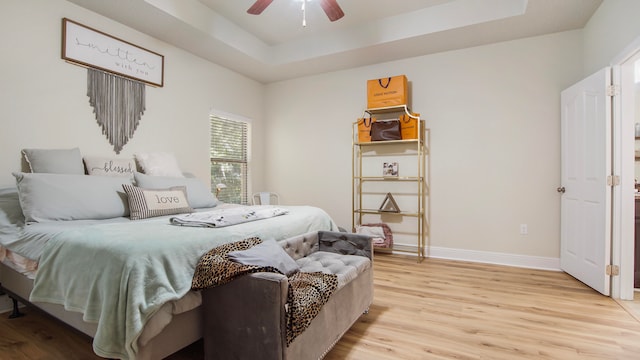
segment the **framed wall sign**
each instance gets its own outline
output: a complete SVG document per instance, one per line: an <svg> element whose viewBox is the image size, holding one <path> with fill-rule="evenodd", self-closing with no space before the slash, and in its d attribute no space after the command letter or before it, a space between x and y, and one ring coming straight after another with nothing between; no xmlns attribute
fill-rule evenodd
<svg viewBox="0 0 640 360"><path fill-rule="evenodd" d="M102 32L83 25L63 17L62 28L62 59L83 66L99 69L146 83L153 86L163 87L164 78L164 56L140 47Z"/></svg>

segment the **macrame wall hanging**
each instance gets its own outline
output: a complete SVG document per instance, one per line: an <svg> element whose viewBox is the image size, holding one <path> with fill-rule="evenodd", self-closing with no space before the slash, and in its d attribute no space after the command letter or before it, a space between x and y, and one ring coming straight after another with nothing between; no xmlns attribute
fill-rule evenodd
<svg viewBox="0 0 640 360"><path fill-rule="evenodd" d="M117 155L132 137L145 110L145 88L146 84L156 87L164 87L164 56L66 18L62 18L62 59L87 68L87 94L90 104L93 108L97 122Z"/></svg>
<svg viewBox="0 0 640 360"><path fill-rule="evenodd" d="M93 108L98 123L117 155L133 135L145 110L145 84L140 82L121 77L88 67L87 86L87 94L90 104Z"/></svg>

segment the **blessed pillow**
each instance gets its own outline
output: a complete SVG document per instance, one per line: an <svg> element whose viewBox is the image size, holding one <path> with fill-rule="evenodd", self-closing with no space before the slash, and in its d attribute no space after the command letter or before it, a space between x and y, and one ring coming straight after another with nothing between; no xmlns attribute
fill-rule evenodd
<svg viewBox="0 0 640 360"><path fill-rule="evenodd" d="M155 176L160 176L183 177L182 173L174 154L162 152L155 152L153 153L138 153L134 155L136 160L145 174Z"/></svg>
<svg viewBox="0 0 640 360"><path fill-rule="evenodd" d="M13 173L18 187L20 204L27 223L66 220L103 219L121 217L129 215L129 208L122 188L122 184L131 184L131 179L122 177L112 177L60 174L36 173Z"/></svg>
<svg viewBox="0 0 640 360"><path fill-rule="evenodd" d="M265 267L272 267L277 269L284 275L289 276L296 272L300 269L298 265L275 240L266 240L261 243L254 246L246 250L228 252L228 256L230 260L246 265L251 265Z"/></svg>
<svg viewBox="0 0 640 360"><path fill-rule="evenodd" d="M166 189L147 189L125 184L123 187L127 195L130 209L130 216L131 220L136 220L159 216L194 212L193 208L189 204L187 198L186 188L183 186L174 187Z"/></svg>
<svg viewBox="0 0 640 360"><path fill-rule="evenodd" d="M32 173L47 173L84 175L84 168L80 151L77 147L72 149L23 149L22 153Z"/></svg>
<svg viewBox="0 0 640 360"><path fill-rule="evenodd" d="M119 158L89 157L84 157L84 161L87 173L88 175L109 176L119 176L132 177L136 170L135 162L133 158L117 159Z"/></svg>
<svg viewBox="0 0 640 360"><path fill-rule="evenodd" d="M149 189L160 189L175 186L185 186L187 189L188 200L191 207L196 208L207 208L214 207L219 203L217 199L210 191L204 183L197 178L189 177L173 177L151 176L136 172L134 175L137 186Z"/></svg>

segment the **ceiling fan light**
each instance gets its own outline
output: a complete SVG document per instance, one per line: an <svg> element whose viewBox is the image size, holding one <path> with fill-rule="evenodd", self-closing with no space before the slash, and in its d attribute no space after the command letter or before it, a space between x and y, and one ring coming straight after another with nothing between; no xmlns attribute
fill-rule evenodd
<svg viewBox="0 0 640 360"><path fill-rule="evenodd" d="M306 27L306 6L307 0L302 0L302 5L301 7L303 19L302 20L302 26L305 27Z"/></svg>
<svg viewBox="0 0 640 360"><path fill-rule="evenodd" d="M339 5L336 0L320 0L320 5L328 17L331 22L338 20L344 16L344 13ZM269 6L274 0L257 0L246 12L253 15L258 15L262 13L268 5ZM303 12L303 26L306 26L306 2L312 0L295 0L301 2L302 2Z"/></svg>

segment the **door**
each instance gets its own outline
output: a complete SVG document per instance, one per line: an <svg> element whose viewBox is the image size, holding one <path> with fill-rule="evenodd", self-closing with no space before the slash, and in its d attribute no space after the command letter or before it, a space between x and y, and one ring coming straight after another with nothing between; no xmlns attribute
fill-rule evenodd
<svg viewBox="0 0 640 360"><path fill-rule="evenodd" d="M610 295L610 278L606 273L606 266L610 264L611 244L611 189L607 182L611 171L611 102L606 92L611 80L611 68L606 68L561 92L561 189L561 252L560 257L561 269L605 295Z"/></svg>

